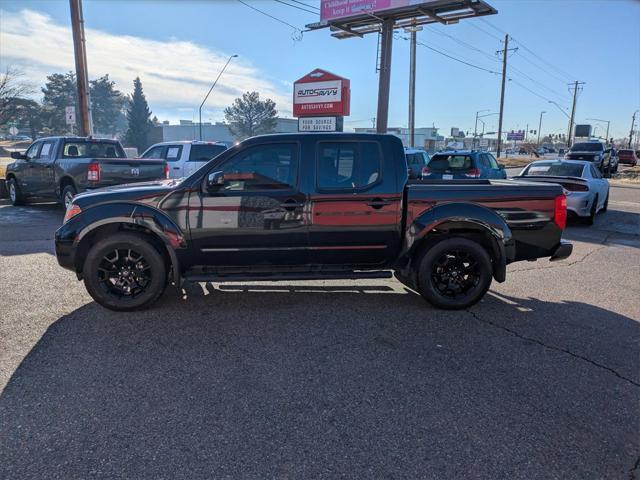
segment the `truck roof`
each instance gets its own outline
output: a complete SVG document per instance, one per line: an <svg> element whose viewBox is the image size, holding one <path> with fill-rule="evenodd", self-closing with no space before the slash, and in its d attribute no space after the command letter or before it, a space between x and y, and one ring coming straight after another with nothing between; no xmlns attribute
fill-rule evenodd
<svg viewBox="0 0 640 480"><path fill-rule="evenodd" d="M118 139L103 138L91 137L69 136L51 136L47 137L43 137L36 139L36 141L47 140L55 140L76 141L83 141L104 142L119 143Z"/></svg>
<svg viewBox="0 0 640 480"><path fill-rule="evenodd" d="M264 141L265 139L272 140L288 140L295 141L313 138L321 140L332 140L336 141L359 140L367 141L376 140L392 140L402 142L399 138L391 134L365 133L343 132L301 132L297 133L278 133L261 135L249 138L241 142L245 144Z"/></svg>

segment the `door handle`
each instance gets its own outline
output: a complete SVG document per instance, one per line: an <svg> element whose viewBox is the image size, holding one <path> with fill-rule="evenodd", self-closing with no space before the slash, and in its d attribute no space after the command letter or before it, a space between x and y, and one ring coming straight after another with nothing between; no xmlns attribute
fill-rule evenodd
<svg viewBox="0 0 640 480"><path fill-rule="evenodd" d="M180 167L173 167L173 170L179 170L182 168Z"/></svg>
<svg viewBox="0 0 640 480"><path fill-rule="evenodd" d="M380 198L374 198L373 200L367 203L367 205L375 209L379 209L383 207L391 204L391 202L389 201L384 200Z"/></svg>
<svg viewBox="0 0 640 480"><path fill-rule="evenodd" d="M297 208L302 208L304 205L304 203L300 203L292 199L290 199L280 204L282 208L286 210L291 211L295 210Z"/></svg>

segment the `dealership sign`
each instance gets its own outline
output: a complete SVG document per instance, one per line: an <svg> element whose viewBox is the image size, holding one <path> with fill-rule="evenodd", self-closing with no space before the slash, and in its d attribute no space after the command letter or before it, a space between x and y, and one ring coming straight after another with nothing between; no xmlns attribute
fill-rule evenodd
<svg viewBox="0 0 640 480"><path fill-rule="evenodd" d="M294 82L293 107L293 113L296 117L325 115L344 116L349 115L350 105L350 81L324 70L316 69Z"/></svg>
<svg viewBox="0 0 640 480"><path fill-rule="evenodd" d="M510 141L520 141L524 140L525 136L525 132L521 130L517 131L512 131L507 133L507 140Z"/></svg>
<svg viewBox="0 0 640 480"><path fill-rule="evenodd" d="M342 131L343 119L342 117L302 117L298 119L298 131L303 132L331 132Z"/></svg>

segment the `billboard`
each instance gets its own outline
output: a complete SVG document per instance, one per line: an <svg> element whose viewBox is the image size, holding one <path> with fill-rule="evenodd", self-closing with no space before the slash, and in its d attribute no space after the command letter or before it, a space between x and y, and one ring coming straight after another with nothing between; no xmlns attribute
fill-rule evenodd
<svg viewBox="0 0 640 480"><path fill-rule="evenodd" d="M321 69L316 69L294 82L293 103L293 113L295 117L324 115L347 116L350 112L350 80Z"/></svg>
<svg viewBox="0 0 640 480"><path fill-rule="evenodd" d="M574 136L577 137L590 137L592 132L592 126L589 124L578 124L576 125L575 126L575 131Z"/></svg>
<svg viewBox="0 0 640 480"><path fill-rule="evenodd" d="M524 140L525 136L525 132L520 130L520 131L515 132L515 131L508 132L507 135L507 140L510 141L520 141Z"/></svg>
<svg viewBox="0 0 640 480"><path fill-rule="evenodd" d="M422 0L321 0L320 22L324 22L376 13L409 6L429 3L428 1Z"/></svg>

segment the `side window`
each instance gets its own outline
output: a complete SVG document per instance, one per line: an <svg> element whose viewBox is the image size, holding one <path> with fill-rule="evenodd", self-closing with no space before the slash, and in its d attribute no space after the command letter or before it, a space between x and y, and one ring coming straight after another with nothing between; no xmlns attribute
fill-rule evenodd
<svg viewBox="0 0 640 480"><path fill-rule="evenodd" d="M482 154L478 157L480 157L480 162L483 167L488 168L492 168L489 160L487 155L486 154Z"/></svg>
<svg viewBox="0 0 640 480"><path fill-rule="evenodd" d="M499 169L499 166L497 161L493 155L491 154L485 154L489 161L490 165L492 169Z"/></svg>
<svg viewBox="0 0 640 480"><path fill-rule="evenodd" d="M224 192L246 191L287 190L294 188L296 184L298 162L297 153L297 144L274 144L270 145L257 146L237 154L221 167L224 173Z"/></svg>
<svg viewBox="0 0 640 480"><path fill-rule="evenodd" d="M602 177L598 169L597 169L592 165L590 165L590 169L592 177L596 179L601 179Z"/></svg>
<svg viewBox="0 0 640 480"><path fill-rule="evenodd" d="M152 148L143 154L142 158L157 159L163 159L164 157L164 153L165 147L163 146L158 146Z"/></svg>
<svg viewBox="0 0 640 480"><path fill-rule="evenodd" d="M173 162L179 160L181 156L183 146L181 145L172 145L167 147L166 154L166 160L169 162Z"/></svg>
<svg viewBox="0 0 640 480"><path fill-rule="evenodd" d="M54 142L43 142L38 156L38 160L42 163L50 163L54 160L53 155L53 150Z"/></svg>
<svg viewBox="0 0 640 480"><path fill-rule="evenodd" d="M29 159L33 159L38 157L38 153L40 148L42 144L42 142L37 142L30 146L26 152L25 153L25 154Z"/></svg>
<svg viewBox="0 0 640 480"><path fill-rule="evenodd" d="M366 188L378 182L381 178L382 169L380 152L378 144L374 142L327 142L318 144L317 157L317 186L321 189L332 189L349 190Z"/></svg>

